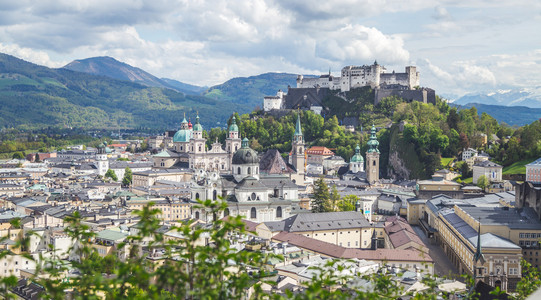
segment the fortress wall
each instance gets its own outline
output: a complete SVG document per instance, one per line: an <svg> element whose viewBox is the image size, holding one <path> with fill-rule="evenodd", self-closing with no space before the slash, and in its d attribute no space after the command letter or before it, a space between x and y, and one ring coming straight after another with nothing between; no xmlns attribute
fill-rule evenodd
<svg viewBox="0 0 541 300"><path fill-rule="evenodd" d="M374 104L376 105L384 98L392 96L396 96L400 97L409 101L417 101L425 103L435 103L435 91L427 89L413 90L408 90L386 89L375 89L375 97Z"/></svg>

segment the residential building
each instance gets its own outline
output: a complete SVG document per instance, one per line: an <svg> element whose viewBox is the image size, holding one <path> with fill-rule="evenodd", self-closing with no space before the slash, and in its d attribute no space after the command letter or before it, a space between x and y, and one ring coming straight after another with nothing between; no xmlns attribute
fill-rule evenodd
<svg viewBox="0 0 541 300"><path fill-rule="evenodd" d="M477 184L479 177L483 175L487 178L489 182L502 182L502 171L503 167L500 165L495 163L488 160L477 162L473 165L473 184Z"/></svg>

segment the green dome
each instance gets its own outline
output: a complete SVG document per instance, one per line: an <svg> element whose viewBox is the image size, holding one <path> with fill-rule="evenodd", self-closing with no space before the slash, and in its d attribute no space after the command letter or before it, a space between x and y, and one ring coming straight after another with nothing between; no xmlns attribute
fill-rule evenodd
<svg viewBox="0 0 541 300"><path fill-rule="evenodd" d="M245 137L242 141L242 145L241 149L237 150L233 156L232 160L232 164L257 164L259 163L259 159L255 150L251 149L248 145L249 140Z"/></svg>
<svg viewBox="0 0 541 300"><path fill-rule="evenodd" d="M189 142L191 137L191 131L187 129L182 129L178 131L177 131L174 136L173 138L173 142Z"/></svg>
<svg viewBox="0 0 541 300"><path fill-rule="evenodd" d="M197 114L196 119L196 123L193 127L193 131L201 131L203 130L202 126L199 121L199 117Z"/></svg>
<svg viewBox="0 0 541 300"><path fill-rule="evenodd" d="M358 144L355 149L355 155L353 155L350 161L351 162L364 162L364 159L360 153L360 148Z"/></svg>
<svg viewBox="0 0 541 300"><path fill-rule="evenodd" d="M238 132L239 130L239 129L236 123L236 119L234 115L232 118L231 126L230 124L229 128L229 132Z"/></svg>

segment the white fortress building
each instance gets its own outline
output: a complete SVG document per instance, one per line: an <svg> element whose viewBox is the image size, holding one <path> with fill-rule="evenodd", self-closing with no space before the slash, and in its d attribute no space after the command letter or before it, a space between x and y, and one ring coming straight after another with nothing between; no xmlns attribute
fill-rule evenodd
<svg viewBox="0 0 541 300"><path fill-rule="evenodd" d="M297 78L297 88L312 88L316 87L323 88L328 88L332 90L341 90L342 92L349 91L353 88L358 88L368 86L375 88L385 85L395 86L399 85L407 89L413 89L419 85L419 73L414 66L407 66L404 73L385 73L385 68L376 62L372 65L354 66L347 66L341 69L341 77L334 77L330 74L321 76L318 78L305 78L299 74Z"/></svg>
<svg viewBox="0 0 541 300"><path fill-rule="evenodd" d="M341 77L335 77L329 73L316 78L306 78L302 75L298 75L296 88L288 87L287 93L279 90L275 96L265 96L263 100L263 109L267 112L272 110L295 109L311 110L319 114L325 109L323 102L329 91L334 91L347 92L352 89L370 86L375 92L374 104L378 104L381 99L391 96L398 96L409 101L420 101L426 103L435 103L435 94L434 90L426 88L420 88L420 77L415 66L405 66L405 73L385 73L386 69L375 61L373 65L353 66L347 66L341 69Z"/></svg>

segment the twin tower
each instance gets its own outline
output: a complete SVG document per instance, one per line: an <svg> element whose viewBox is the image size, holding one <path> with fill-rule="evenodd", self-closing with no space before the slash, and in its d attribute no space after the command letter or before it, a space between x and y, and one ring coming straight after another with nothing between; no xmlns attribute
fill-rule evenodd
<svg viewBox="0 0 541 300"><path fill-rule="evenodd" d="M380 152L378 148L379 144L377 139L375 126L373 125L371 129L371 133L369 141L367 142L368 148L366 155L366 178L369 184L373 184L379 182L379 164ZM304 178L305 172L305 143L302 132L300 120L300 113L297 117L296 125L292 143L292 163L297 171L297 176ZM360 171L364 171L364 160L361 154L359 145L357 145L355 154L350 161L350 170L355 173Z"/></svg>

